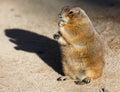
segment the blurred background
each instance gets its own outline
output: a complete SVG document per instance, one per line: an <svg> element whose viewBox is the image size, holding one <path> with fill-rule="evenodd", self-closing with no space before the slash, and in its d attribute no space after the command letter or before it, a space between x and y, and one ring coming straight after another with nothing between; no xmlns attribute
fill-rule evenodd
<svg viewBox="0 0 120 92"><path fill-rule="evenodd" d="M0 0L0 92L89 92L104 92L100 89L104 88L112 92L119 92L120 88L120 77L119 79L120 73L120 66L119 68L120 62L120 0ZM85 10L87 14L91 20L97 32L103 37L105 45L105 61L106 65L103 76L99 79L88 85L81 86L79 85L75 85L73 81L71 80L64 82L57 82L56 79L61 76L62 72L62 67L61 62L62 58L59 44L53 39L53 34L58 31L57 21L58 23L58 14L60 9L65 6L76 6L80 7Z"/></svg>

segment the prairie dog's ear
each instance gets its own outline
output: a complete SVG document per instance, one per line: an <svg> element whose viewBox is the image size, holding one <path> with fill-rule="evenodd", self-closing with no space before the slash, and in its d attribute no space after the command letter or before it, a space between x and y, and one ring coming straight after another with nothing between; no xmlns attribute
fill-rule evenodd
<svg viewBox="0 0 120 92"><path fill-rule="evenodd" d="M80 14L80 10L82 10L78 7L74 7L76 8L72 8L69 12L70 13L76 14Z"/></svg>
<svg viewBox="0 0 120 92"><path fill-rule="evenodd" d="M69 6L65 6L62 8L62 12L63 10L65 12L70 10L70 7Z"/></svg>

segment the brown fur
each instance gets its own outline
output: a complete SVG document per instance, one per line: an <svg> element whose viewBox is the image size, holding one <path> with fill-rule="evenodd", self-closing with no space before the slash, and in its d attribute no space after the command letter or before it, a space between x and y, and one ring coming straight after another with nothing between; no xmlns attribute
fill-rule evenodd
<svg viewBox="0 0 120 92"><path fill-rule="evenodd" d="M91 22L86 14L82 9L78 7L72 8L68 7L64 7L61 12L59 16L59 31L60 37L58 40L58 42L60 42L62 46L63 64L63 70L66 76L68 76L73 79L76 80L82 81L85 79L92 81L91 80L99 78L102 74L104 65L103 50L103 44L101 39L97 32L95 30Z"/></svg>

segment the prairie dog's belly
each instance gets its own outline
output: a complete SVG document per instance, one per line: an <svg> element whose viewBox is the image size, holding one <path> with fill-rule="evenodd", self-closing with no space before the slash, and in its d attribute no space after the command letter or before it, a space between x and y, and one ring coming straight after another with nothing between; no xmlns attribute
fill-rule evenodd
<svg viewBox="0 0 120 92"><path fill-rule="evenodd" d="M84 70L86 68L86 64L83 60L83 59L78 56L77 57L79 58L75 58L72 54L71 56L69 52L68 53L64 53L65 55L66 60L64 61L63 62L64 65L68 64L66 65L69 66L72 70L77 71ZM67 54L67 55L66 56L66 54Z"/></svg>
<svg viewBox="0 0 120 92"><path fill-rule="evenodd" d="M70 60L69 60L68 64L74 69L72 70L81 71L79 70L84 70L86 66L84 66L86 65L79 60L80 61Z"/></svg>

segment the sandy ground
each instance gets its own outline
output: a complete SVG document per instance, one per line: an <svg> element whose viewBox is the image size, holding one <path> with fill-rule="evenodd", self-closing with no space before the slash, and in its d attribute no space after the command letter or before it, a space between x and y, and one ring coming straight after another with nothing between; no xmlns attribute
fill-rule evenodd
<svg viewBox="0 0 120 92"><path fill-rule="evenodd" d="M120 33L120 1L118 0L60 0L7 0L0 0L0 92L102 92L100 91L103 87L110 92L119 92L120 90ZM100 78L87 85L75 85L73 81L69 80L64 82L58 82L56 79L61 76L62 72L61 71L61 61L62 59L60 53L60 47L58 43L54 41L52 37L54 33L56 33L58 29L57 24L57 15L61 7L66 6L66 5L75 6L79 6L85 10L89 16L93 23L96 29L100 34L100 35L104 37L105 49L105 61L106 65L105 67L103 76Z"/></svg>

